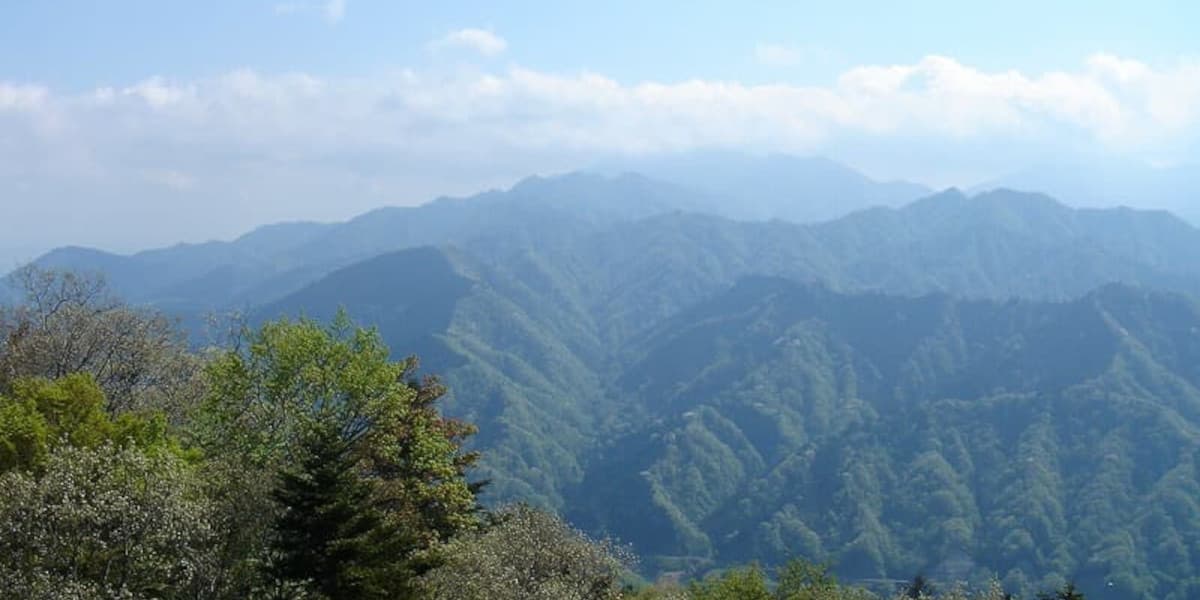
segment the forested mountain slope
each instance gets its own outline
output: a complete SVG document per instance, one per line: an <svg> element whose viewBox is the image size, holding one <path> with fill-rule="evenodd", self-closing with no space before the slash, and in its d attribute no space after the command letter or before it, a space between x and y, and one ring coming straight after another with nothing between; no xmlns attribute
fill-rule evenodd
<svg viewBox="0 0 1200 600"><path fill-rule="evenodd" d="M705 568L755 559L773 562L795 553L830 562L850 578L903 578L919 570L953 579L997 572L1016 588L1053 587L1055 578L1077 578L1099 597L1111 590L1146 597L1187 597L1197 576L1191 557L1200 551L1200 512L1193 458L1200 418L1200 318L1186 294L1200 293L1200 232L1165 212L1070 209L1045 196L1003 191L968 197L952 189L899 208L874 208L826 223L741 222L690 210L706 201L685 190L638 177L575 176L525 182L512 190L409 209L385 209L339 225L286 225L227 244L179 247L122 258L78 249L53 253L42 264L108 271L118 290L139 302L181 312L252 307L253 319L303 314L327 319L341 306L361 323L377 326L396 353L416 353L451 386L448 411L478 423L492 501L522 499L567 512L579 525L635 543L648 571Z"/></svg>
<svg viewBox="0 0 1200 600"><path fill-rule="evenodd" d="M959 301L941 295L907 298L869 294L846 296L781 280L753 278L669 321L645 338L643 356L624 371L620 387L642 429L606 445L569 501L575 521L632 541L665 568L688 568L707 561L777 560L795 554L830 560L847 578L900 578L918 571L949 580L999 574L1010 589L1029 589L1065 577L1078 579L1092 597L1191 597L1199 580L1192 557L1200 550L1200 481L1195 462L1200 436L1200 308L1192 300L1113 285L1066 303Z"/></svg>

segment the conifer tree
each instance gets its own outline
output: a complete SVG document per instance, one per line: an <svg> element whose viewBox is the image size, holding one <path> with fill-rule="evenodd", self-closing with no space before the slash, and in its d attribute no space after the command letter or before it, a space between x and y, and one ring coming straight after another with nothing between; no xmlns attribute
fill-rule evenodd
<svg viewBox="0 0 1200 600"><path fill-rule="evenodd" d="M400 532L389 524L380 510L373 506L371 481L361 477L349 443L340 436L337 428L316 423L303 438L297 465L280 472L280 482L273 496L282 509L275 523L274 560L271 569L275 580L289 582L305 581L315 591L333 600L381 597L394 597L377 586L399 559L391 554L399 542Z"/></svg>

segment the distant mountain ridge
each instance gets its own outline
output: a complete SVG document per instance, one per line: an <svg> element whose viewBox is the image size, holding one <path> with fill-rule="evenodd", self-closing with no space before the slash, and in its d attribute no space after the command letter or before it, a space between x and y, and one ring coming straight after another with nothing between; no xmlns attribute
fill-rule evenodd
<svg viewBox="0 0 1200 600"><path fill-rule="evenodd" d="M614 172L627 171L642 173L652 178L680 185L712 196L717 202L706 207L704 212L739 220L763 220L778 219L799 223L811 223L836 219L855 211L879 206L897 207L933 192L923 185L900 181L878 182L849 167L824 157L797 157L784 154L757 156L732 152L708 151L626 161L600 167L602 171Z"/></svg>
<svg viewBox="0 0 1200 600"><path fill-rule="evenodd" d="M69 247L51 252L37 261L44 266L106 271L117 290L135 302L154 304L173 311L253 305L276 299L340 267L382 253L415 246L477 244L486 239L544 247L559 238L614 243L622 236L648 236L654 248L652 228L704 253L706 243L732 242L717 262L789 261L768 272L822 279L834 287L862 287L912 293L935 290L978 296L1068 297L1109 281L1122 281L1195 292L1195 263L1184 258L1200 253L1197 230L1169 214L1125 209L1070 209L1045 196L1000 190L970 198L954 189L896 208L872 208L821 224L733 222L689 209L711 200L675 186L632 175L614 178L574 174L555 178L526 180L507 192L491 192L467 199L445 199L420 207L377 210L341 224L295 224L257 231L232 242L180 246L125 256ZM1003 272L1019 261L1025 282ZM629 244L622 244L614 250L623 253ZM688 239L703 230L705 238Z"/></svg>
<svg viewBox="0 0 1200 600"><path fill-rule="evenodd" d="M972 188L973 193L1000 187L1046 193L1072 206L1101 208L1124 206L1141 209L1167 210L1196 225L1200 225L1200 165L1182 165L1170 167L1157 167L1129 162L1106 160L1083 163L1052 164L1035 166L1002 176Z"/></svg>
<svg viewBox="0 0 1200 600"><path fill-rule="evenodd" d="M662 178L627 172L605 176L581 172L552 177L528 177L506 191L488 191L466 198L440 198L420 206L380 208L341 223L283 223L261 227L229 242L190 243L123 256L74 246L55 249L34 261L47 266L105 270L115 285L136 301L160 304L173 309L191 309L183 298L195 298L199 287L209 288L205 302L242 302L271 293L273 287L283 292L294 290L297 282L312 281L315 274L382 252L420 245L450 243L484 232L491 222L503 228L514 210L559 210L590 224L635 219L673 211L708 213L743 220L779 219L803 222L839 217L863 207L900 204L927 194L928 188L902 183L877 183L844 166L825 159L802 159L779 155L760 157L731 154L694 154L646 166L645 171L661 171Z"/></svg>
<svg viewBox="0 0 1200 600"><path fill-rule="evenodd" d="M510 227L525 216L557 215L580 223L603 223L621 219L629 219L692 205L695 193L633 175L609 178L578 174L550 178L527 178L506 192L492 191L463 199L442 198L421 206L380 208L339 224L298 223L271 225L253 231L233 241L181 245L124 256L86 248L67 247L53 250L34 262L47 267L105 271L114 286L133 301L159 305L169 309L194 308L187 298L213 305L262 300L291 291L336 268L384 252L421 245L451 243Z"/></svg>

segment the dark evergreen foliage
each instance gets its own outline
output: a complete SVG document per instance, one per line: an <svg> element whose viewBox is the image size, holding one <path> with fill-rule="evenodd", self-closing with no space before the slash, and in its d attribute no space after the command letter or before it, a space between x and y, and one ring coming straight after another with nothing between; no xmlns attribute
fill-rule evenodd
<svg viewBox="0 0 1200 600"><path fill-rule="evenodd" d="M273 494L281 509L274 527L274 560L270 567L272 576L279 581L309 582L312 588L330 599L344 599L393 597L387 590L378 588L382 573L392 569L399 556L393 556L401 533L387 523L382 512L373 506L372 484L359 475L357 461L349 442L343 439L337 429L319 424L313 426L303 437L298 460L279 474L279 485Z"/></svg>

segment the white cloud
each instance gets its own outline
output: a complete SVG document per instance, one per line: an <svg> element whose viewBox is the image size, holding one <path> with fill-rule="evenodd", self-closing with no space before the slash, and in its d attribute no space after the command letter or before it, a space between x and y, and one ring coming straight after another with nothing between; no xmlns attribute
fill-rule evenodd
<svg viewBox="0 0 1200 600"><path fill-rule="evenodd" d="M0 205L33 214L24 223L11 211L0 223L0 238L19 245L40 230L30 225L59 213L76 215L79 237L109 230L103 220L136 213L157 219L156 226L139 232L163 236L154 243L183 239L202 224L233 223L218 233L231 235L253 223L296 218L340 218L383 203L413 203L443 192L459 193L502 183L532 172L570 168L612 154L728 148L813 154L835 149L885 148L873 161L913 164L915 157L953 148L953 160L986 162L999 153L1020 159L1031 150L1047 155L1085 149L1170 162L1196 162L1200 138L1200 62L1154 65L1122 57L1096 55L1072 70L1041 73L982 70L941 55L902 65L866 65L847 70L828 85L753 84L708 80L625 83L598 73L553 73L523 67L402 70L357 78L323 78L301 73L267 74L245 69L198 80L152 79L66 94L34 84L0 82ZM115 220L111 231L129 233ZM66 240L92 244L89 237Z"/></svg>
<svg viewBox="0 0 1200 600"><path fill-rule="evenodd" d="M485 30L474 28L467 28L451 32L431 42L430 47L435 50L453 48L459 48L472 50L484 56L495 56L507 50L507 41L494 33Z"/></svg>
<svg viewBox="0 0 1200 600"><path fill-rule="evenodd" d="M0 81L0 111L10 110L15 111L19 110L24 111L34 110L43 104L49 95L49 91L44 87L36 85L24 85L10 84Z"/></svg>
<svg viewBox="0 0 1200 600"><path fill-rule="evenodd" d="M133 144L132 131L161 141L203 138L211 145L297 152L288 146L299 141L319 154L330 147L369 149L403 141L445 146L502 143L534 148L569 147L591 151L658 151L717 145L817 152L823 143L848 135L1004 139L1014 137L1052 140L1067 136L1121 150L1136 150L1179 138L1194 141L1200 133L1200 63L1181 63L1163 68L1098 54L1076 71L1029 74L1016 71L983 71L943 56L929 56L913 64L864 66L847 70L830 85L749 84L704 80L626 84L597 73L557 74L519 67L491 71L463 70L448 72L405 70L368 78L325 79L303 74L268 75L245 69L208 79L178 82L156 77L117 88L103 88L76 94L58 94L39 86L0 83L0 112L50 115L80 137L76 145L100 136L116 144ZM463 30L445 39L496 53L504 41L478 30Z"/></svg>

